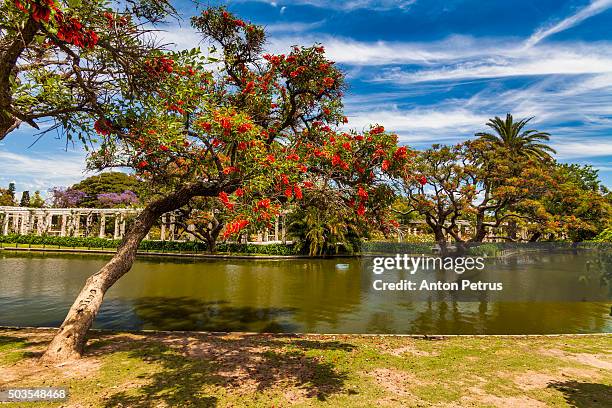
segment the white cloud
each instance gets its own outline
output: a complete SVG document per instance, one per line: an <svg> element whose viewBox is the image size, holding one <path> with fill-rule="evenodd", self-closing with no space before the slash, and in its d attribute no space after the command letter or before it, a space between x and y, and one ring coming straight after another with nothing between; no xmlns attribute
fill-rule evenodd
<svg viewBox="0 0 612 408"><path fill-rule="evenodd" d="M38 190L42 193L46 192L50 188L56 186L67 186L75 183L84 178L85 158L84 152L64 152L56 155L30 154L19 154L6 151L0 151L0 185L5 185L11 181L15 182L19 191L28 190L32 192Z"/></svg>
<svg viewBox="0 0 612 408"><path fill-rule="evenodd" d="M612 0L593 0L589 5L583 8L576 13L551 26L544 28L538 30L528 38L525 44L526 47L530 47L538 43L547 37L566 30L580 23L585 20L606 10L612 6Z"/></svg>
<svg viewBox="0 0 612 408"><path fill-rule="evenodd" d="M564 160L579 158L591 157L612 156L612 142L595 138L585 138L587 137L573 140L564 140L562 139L555 142L553 138L552 146L557 152L557 157Z"/></svg>
<svg viewBox="0 0 612 408"><path fill-rule="evenodd" d="M294 5L309 5L321 8L349 11L360 9L379 10L390 10L392 9L407 10L418 1L416 0L330 0L293 0L290 2L285 2L283 3ZM258 1L267 3L276 8L282 2L267 0L258 0ZM253 0L238 0L244 2Z"/></svg>

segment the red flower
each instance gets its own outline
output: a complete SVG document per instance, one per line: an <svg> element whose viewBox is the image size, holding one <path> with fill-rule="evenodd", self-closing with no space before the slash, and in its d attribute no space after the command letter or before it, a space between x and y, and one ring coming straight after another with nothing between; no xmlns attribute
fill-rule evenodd
<svg viewBox="0 0 612 408"><path fill-rule="evenodd" d="M357 193L358 197L362 200L367 200L369 196L368 192L365 190L361 187L362 186L358 187L358 191Z"/></svg>
<svg viewBox="0 0 612 408"><path fill-rule="evenodd" d="M201 122L200 125L205 131L210 131L212 126L209 122Z"/></svg>
<svg viewBox="0 0 612 408"><path fill-rule="evenodd" d="M344 142L342 145L343 149L346 150L350 150L351 146L352 145L348 142Z"/></svg>
<svg viewBox="0 0 612 408"><path fill-rule="evenodd" d="M288 178L286 174L281 174L281 179L283 184L289 184L289 182Z"/></svg>
<svg viewBox="0 0 612 408"><path fill-rule="evenodd" d="M298 199L302 199L303 197L302 191L300 187L296 185L294 188L295 197Z"/></svg>
<svg viewBox="0 0 612 408"><path fill-rule="evenodd" d="M309 188L313 187L313 183L309 181L305 181L304 180L303 185L305 188Z"/></svg>
<svg viewBox="0 0 612 408"><path fill-rule="evenodd" d="M227 208L230 210L233 210L234 206L234 204L230 202L227 193L223 192L219 193L219 198L225 206Z"/></svg>
<svg viewBox="0 0 612 408"><path fill-rule="evenodd" d="M270 207L270 203L271 203L270 199L267 198L260 201L256 204L256 208L259 209L267 209Z"/></svg>
<svg viewBox="0 0 612 408"><path fill-rule="evenodd" d="M241 188L237 188L239 189L236 189L235 193L237 197L242 197L244 194L244 190Z"/></svg>
<svg viewBox="0 0 612 408"><path fill-rule="evenodd" d="M390 166L390 162L386 159L382 161L382 170L386 171L387 170L388 170Z"/></svg>
<svg viewBox="0 0 612 408"><path fill-rule="evenodd" d="M99 119L94 122L94 130L99 134L104 136L109 135L111 130L111 126L109 122L105 119Z"/></svg>
<svg viewBox="0 0 612 408"><path fill-rule="evenodd" d="M140 168L143 168L148 166L148 162L146 160L142 160L144 161L139 162L137 166Z"/></svg>
<svg viewBox="0 0 612 408"><path fill-rule="evenodd" d="M247 83L243 91L241 92L244 94L249 94L253 93L255 85L254 81L251 81Z"/></svg>
<svg viewBox="0 0 612 408"><path fill-rule="evenodd" d="M406 159L407 157L407 150L406 146L401 146L403 147L399 147L394 154L394 158L397 160L398 159Z"/></svg>
<svg viewBox="0 0 612 408"><path fill-rule="evenodd" d="M342 160L338 154L334 154L332 158L332 165L335 166L340 165L342 162Z"/></svg>
<svg viewBox="0 0 612 408"><path fill-rule="evenodd" d="M246 123L241 125L238 127L238 132L240 133L244 133L251 130L253 127L254 126L250 123Z"/></svg>
<svg viewBox="0 0 612 408"><path fill-rule="evenodd" d="M164 152L169 150L169 148L168 147L164 145L160 145L159 149L162 151L164 151Z"/></svg>
<svg viewBox="0 0 612 408"><path fill-rule="evenodd" d="M266 156L266 160L270 163L274 163L275 161L275 156L272 154L270 154Z"/></svg>
<svg viewBox="0 0 612 408"><path fill-rule="evenodd" d="M287 198L291 198L293 195L293 191L291 187L287 187L285 191L285 193L284 193Z"/></svg>
<svg viewBox="0 0 612 408"><path fill-rule="evenodd" d="M28 12L24 5L18 0L15 0L14 4L19 10L26 13Z"/></svg>
<svg viewBox="0 0 612 408"><path fill-rule="evenodd" d="M370 130L370 134L373 135L375 135L383 133L385 130L383 126L376 126Z"/></svg>
<svg viewBox="0 0 612 408"><path fill-rule="evenodd" d="M364 203L360 203L357 210L357 214L360 216L363 216L365 213L365 208L363 204Z"/></svg>
<svg viewBox="0 0 612 408"><path fill-rule="evenodd" d="M295 161L299 161L300 159L300 158L297 154L293 153L289 155L288 154L287 159L290 160Z"/></svg>
<svg viewBox="0 0 612 408"><path fill-rule="evenodd" d="M334 85L335 81L334 79L329 77L325 77L323 80L323 84L328 88L330 88Z"/></svg>
<svg viewBox="0 0 612 408"><path fill-rule="evenodd" d="M423 186L427 183L427 180L425 176L421 176L418 180L422 187Z"/></svg>

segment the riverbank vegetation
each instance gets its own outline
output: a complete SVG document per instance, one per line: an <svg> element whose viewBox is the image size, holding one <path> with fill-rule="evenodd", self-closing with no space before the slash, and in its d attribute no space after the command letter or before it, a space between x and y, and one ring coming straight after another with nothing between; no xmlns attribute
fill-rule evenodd
<svg viewBox="0 0 612 408"><path fill-rule="evenodd" d="M418 339L405 337L331 335L321 336L173 333L112 333L92 332L87 353L79 360L56 366L39 366L36 361L54 334L50 330L0 330L0 387L50 386L69 387L68 405L99 407L135 406L246 406L259 407L282 406L337 406L358 407L379 405L397 407L435 406L552 407L608 407L612 405L612 356L609 349L610 335L543 337L467 337ZM37 403L30 406L61 406L59 403Z"/></svg>

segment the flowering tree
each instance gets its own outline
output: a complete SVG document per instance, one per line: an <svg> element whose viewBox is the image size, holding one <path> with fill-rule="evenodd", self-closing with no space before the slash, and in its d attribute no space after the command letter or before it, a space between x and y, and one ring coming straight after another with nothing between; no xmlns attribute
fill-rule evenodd
<svg viewBox="0 0 612 408"><path fill-rule="evenodd" d="M72 188L55 187L50 190L52 202L52 207L61 208L69 208L78 207L80 203L84 200L87 195L84 191L79 190Z"/></svg>
<svg viewBox="0 0 612 408"><path fill-rule="evenodd" d="M54 118L57 123L44 131L56 129L64 131L68 137L75 135L83 137L84 116L102 116L108 113L108 101L119 98L131 98L147 88L149 84L142 76L144 58L160 47L146 37L147 32L141 24L145 22L156 22L173 10L165 0L127 0L121 10L111 8L108 0L75 1L51 0L8 0L0 3L0 121L0 140L24 122L37 129L40 120Z"/></svg>
<svg viewBox="0 0 612 408"><path fill-rule="evenodd" d="M140 177L154 185L158 195L138 216L127 232L115 255L101 270L89 278L43 357L51 361L80 356L87 332L109 287L130 270L139 244L162 214L183 207L195 197L217 198L231 214L223 233L225 238L238 233L248 225L267 225L285 207L302 199L309 189L333 186L358 217L366 217L376 215L377 199L387 190L383 181L388 177L407 174L412 152L397 145L397 136L386 133L381 126L374 126L362 133L334 131L335 126L346 121L342 113L343 74L326 56L322 46L293 47L288 54L262 55L266 35L262 28L239 19L222 8L211 8L192 20L194 26L221 50L216 56L204 57L195 51L157 56L148 60L145 71L156 88L154 92L142 97L136 105L117 104L113 114L97 120L96 128L101 140L100 149L91 155L90 166L98 169L124 165L135 169Z"/></svg>
<svg viewBox="0 0 612 408"><path fill-rule="evenodd" d="M97 200L101 206L106 208L123 207L131 206L136 205L139 201L137 195L131 191L127 190L120 193L101 193L97 195Z"/></svg>

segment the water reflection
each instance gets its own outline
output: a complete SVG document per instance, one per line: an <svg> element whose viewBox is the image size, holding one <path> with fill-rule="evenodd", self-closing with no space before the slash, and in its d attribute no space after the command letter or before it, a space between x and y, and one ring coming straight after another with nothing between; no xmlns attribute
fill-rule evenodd
<svg viewBox="0 0 612 408"><path fill-rule="evenodd" d="M124 276L109 292L94 325L99 328L226 331L344 333L510 334L612 332L609 292L595 276L589 278L586 266L594 255L580 252L573 253L524 255L490 263L484 271L459 276L445 272L411 275L405 271L393 271L380 276L371 273L371 259L271 260L238 260L176 261L168 259L139 259L131 272ZM106 262L107 257L51 254L29 254L0 251L0 325L41 326L58 326L86 278ZM409 279L502 281L505 289L502 293L449 291L414 293L402 291L375 291L371 285L375 279L394 280ZM336 270L335 263L349 264L348 270Z"/></svg>

